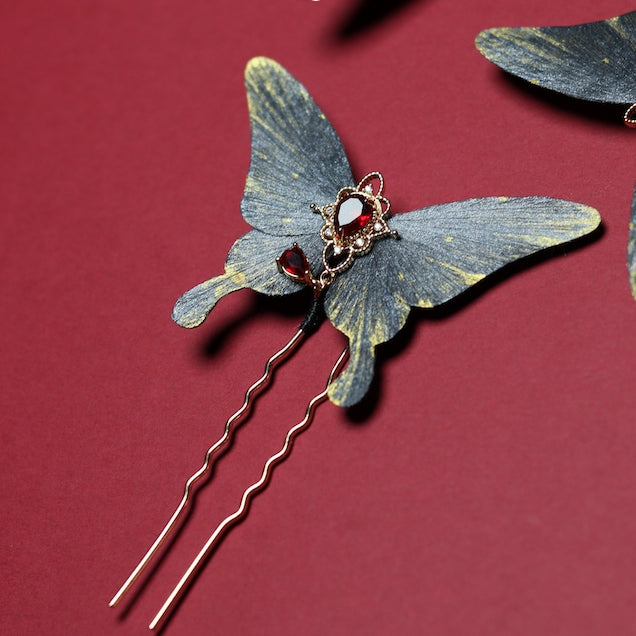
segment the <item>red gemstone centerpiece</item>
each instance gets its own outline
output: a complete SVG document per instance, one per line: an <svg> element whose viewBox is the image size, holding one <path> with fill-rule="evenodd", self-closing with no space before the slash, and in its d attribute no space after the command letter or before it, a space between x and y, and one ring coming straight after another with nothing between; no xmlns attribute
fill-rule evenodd
<svg viewBox="0 0 636 636"><path fill-rule="evenodd" d="M334 223L336 234L339 238L348 237L358 232L366 226L371 220L375 211L375 207L367 198L360 194L351 194L339 202L335 210L334 219Z"/></svg>
<svg viewBox="0 0 636 636"><path fill-rule="evenodd" d="M307 256L297 244L283 252L276 260L280 271L291 279L312 287L316 298L334 281L335 277L351 266L355 258L362 256L370 250L375 241L388 236L397 237L397 233L389 228L387 221L390 211L389 201L383 196L384 181L380 172L372 172L365 176L355 187L349 186L341 188L337 195L335 202L320 206L311 204L313 212L322 216L324 224L320 230L320 236L324 243L322 255L322 268L317 278L313 277Z"/></svg>

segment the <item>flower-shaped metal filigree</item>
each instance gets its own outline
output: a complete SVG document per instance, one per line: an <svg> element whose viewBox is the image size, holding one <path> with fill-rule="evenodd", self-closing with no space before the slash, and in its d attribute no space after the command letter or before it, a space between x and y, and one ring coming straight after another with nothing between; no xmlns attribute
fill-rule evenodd
<svg viewBox="0 0 636 636"><path fill-rule="evenodd" d="M322 252L322 269L317 279L312 275L310 261L296 242L290 249L284 251L277 259L279 270L293 280L309 285L314 289L314 295L317 297L332 283L336 276L349 268L356 257L366 254L376 240L388 236L399 237L397 231L390 229L387 223L390 212L390 204L387 198L383 196L384 180L380 172L368 173L355 187L343 187L337 194L336 201L320 207L315 204L310 205L313 211L322 215L324 222L319 234L325 245Z"/></svg>

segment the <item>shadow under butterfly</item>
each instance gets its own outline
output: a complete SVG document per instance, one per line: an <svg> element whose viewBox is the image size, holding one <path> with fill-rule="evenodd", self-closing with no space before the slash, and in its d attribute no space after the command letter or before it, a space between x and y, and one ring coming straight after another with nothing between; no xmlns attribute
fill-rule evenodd
<svg viewBox="0 0 636 636"><path fill-rule="evenodd" d="M336 33L336 37L341 40L346 40L359 35L375 27L386 20L391 18L400 11L418 0L359 0L352 4L349 11Z"/></svg>
<svg viewBox="0 0 636 636"><path fill-rule="evenodd" d="M196 286L177 300L172 317L179 325L190 328L200 325L221 298L244 287L271 296L285 296L310 286L315 297L311 309L290 342L268 360L263 376L248 389L243 406L227 420L223 436L207 451L203 465L187 482L181 503L153 545L109 604L116 605L137 579L192 502L194 488L210 470L212 458L230 440L234 424L249 411L256 393L270 380L274 367L292 353L304 337L314 332L324 316L348 338L349 344L332 369L325 390L309 401L304 419L290 430L281 451L267 460L260 480L245 490L240 507L216 528L153 621L150 628L156 627L172 608L225 531L246 514L251 497L266 485L274 465L286 457L295 436L309 425L316 406L327 398L344 408L358 403L367 392L374 374L375 347L393 338L402 329L412 307L431 308L446 303L505 265L545 249L585 236L598 227L600 220L597 210L579 203L546 197L490 197L435 205L392 217L383 178L377 171L355 181L339 137L305 88L275 61L260 57L249 61L245 74L252 137L251 160L240 211L252 229L233 243L222 274ZM348 352L349 364L341 371Z"/></svg>
<svg viewBox="0 0 636 636"><path fill-rule="evenodd" d="M496 28L483 31L476 37L476 47L486 58L506 71L539 86L579 99L600 103L620 105L626 108L623 117L624 125L636 129L636 10L623 15L600 21L571 26L545 27ZM636 251L634 247L634 226L636 222L636 207L632 205L630 231L627 255L627 264L632 295L636 298Z"/></svg>

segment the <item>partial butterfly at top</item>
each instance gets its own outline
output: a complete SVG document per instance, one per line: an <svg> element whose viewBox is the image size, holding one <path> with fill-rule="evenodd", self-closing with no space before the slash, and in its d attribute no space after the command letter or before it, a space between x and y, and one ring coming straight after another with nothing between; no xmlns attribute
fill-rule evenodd
<svg viewBox="0 0 636 636"><path fill-rule="evenodd" d="M624 123L630 127L636 127L636 11L606 20L571 26L546 27L496 28L485 30L478 34L476 41L477 48L486 58L506 71L538 85L579 99L623 105L628 107L624 115Z"/></svg>
<svg viewBox="0 0 636 636"><path fill-rule="evenodd" d="M223 436L208 450L202 467L187 481L182 501L156 540L110 603L116 605L181 520L182 512L192 503L192 488L210 471L211 459L230 439L234 424L250 409L255 394L271 379L273 368L317 327L324 312L333 325L349 338L349 364L339 375L347 350L337 360L324 391L310 400L303 420L289 431L282 448L266 462L260 480L245 490L240 507L216 528L151 624L157 627L225 531L246 514L251 497L266 485L272 467L288 455L294 437L308 426L318 403L329 397L337 406L352 406L364 397L373 378L375 347L393 337L404 325L411 307L432 308L451 299L502 266L546 248L581 237L595 229L601 221L596 210L582 204L545 197L475 199L432 206L392 217L381 174L375 171L356 182L337 134L304 87L277 63L263 57L249 61L245 75L252 135L251 162L241 205L242 216L254 229L234 242L225 265L225 273L196 286L178 299L173 312L174 321L187 328L201 324L221 297L245 287L269 295L289 295L309 285L315 294L311 311L289 343L268 360L263 376L248 389L243 406L227 420Z"/></svg>
<svg viewBox="0 0 636 636"><path fill-rule="evenodd" d="M482 31L476 38L477 49L489 60L508 72L541 86L573 97L592 101L627 105L623 118L626 127L636 128L636 11L606 20L572 26L550 27L495 28ZM627 264L632 295L636 298L636 250L634 246L634 225L636 221L636 212L633 206L627 256Z"/></svg>

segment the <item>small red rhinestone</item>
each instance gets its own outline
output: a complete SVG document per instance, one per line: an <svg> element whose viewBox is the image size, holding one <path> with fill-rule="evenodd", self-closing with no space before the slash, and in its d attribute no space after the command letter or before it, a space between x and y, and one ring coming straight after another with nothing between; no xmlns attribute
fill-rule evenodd
<svg viewBox="0 0 636 636"><path fill-rule="evenodd" d="M306 282L311 279L310 265L308 260L302 249L295 243L292 248L285 250L277 260L280 269L287 275L292 278L301 281Z"/></svg>

